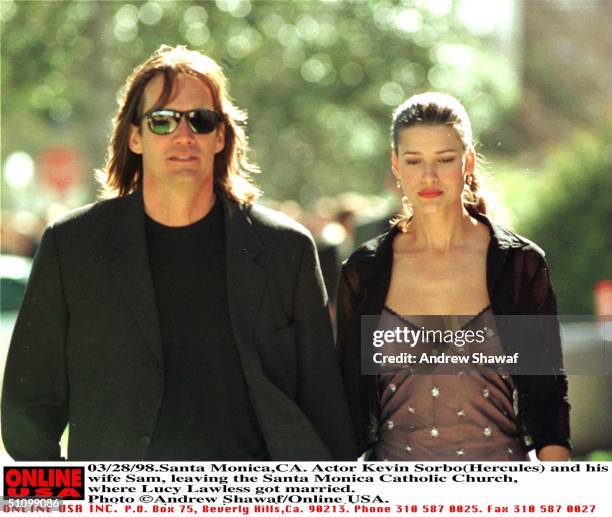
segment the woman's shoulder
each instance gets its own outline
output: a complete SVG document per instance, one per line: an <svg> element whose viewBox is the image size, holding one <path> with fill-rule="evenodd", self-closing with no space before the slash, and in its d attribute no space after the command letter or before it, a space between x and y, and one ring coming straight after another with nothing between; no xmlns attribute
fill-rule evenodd
<svg viewBox="0 0 612 517"><path fill-rule="evenodd" d="M532 255L535 255L541 258L545 258L545 251L537 244L531 240L526 237L511 230L506 228L501 228L507 237L506 238L511 241L514 245L510 246L517 251Z"/></svg>
<svg viewBox="0 0 612 517"><path fill-rule="evenodd" d="M398 231L395 225L388 228L383 232L368 240L359 245L343 263L343 266L352 266L358 264L371 262L384 256L386 252L392 252L393 238Z"/></svg>
<svg viewBox="0 0 612 517"><path fill-rule="evenodd" d="M509 228L494 221L483 215L478 216L479 221L489 227L493 245L503 250L511 250L515 253L520 254L533 255L542 259L546 256L544 250L537 244L528 238L514 231Z"/></svg>

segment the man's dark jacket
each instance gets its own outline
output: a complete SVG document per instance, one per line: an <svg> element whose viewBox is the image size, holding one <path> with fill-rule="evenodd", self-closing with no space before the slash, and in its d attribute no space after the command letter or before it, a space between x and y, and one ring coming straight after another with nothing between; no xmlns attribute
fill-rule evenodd
<svg viewBox="0 0 612 517"><path fill-rule="evenodd" d="M14 459L59 459L59 439L67 423L69 427L68 457L72 460L136 460L145 458L153 435L164 389L164 366L157 310L148 259L142 194L139 189L131 195L101 202L80 209L45 230L10 345L2 397L2 433L6 449ZM224 208L226 239L226 269L230 319L250 397L271 459L296 460L349 459L355 455L348 411L332 341L326 296L312 239L307 230L284 215L258 206L243 207L220 195ZM198 365L201 375L206 375L206 364Z"/></svg>
<svg viewBox="0 0 612 517"><path fill-rule="evenodd" d="M399 229L397 225L387 232L363 245L343 265L338 296L338 333L337 346L341 359L345 387L360 453L366 452L377 440L380 405L375 376L361 375L361 316L380 314L384 306L390 282L393 258L393 240ZM525 450L540 449L547 445L561 445L571 449L569 429L569 405L567 401L567 381L563 373L559 329L556 318L540 318L542 328L535 334L531 333L526 340L517 339L517 329L500 327L499 332L502 345L507 353L519 352L521 357L531 357L534 364L550 365L550 373L538 375L512 375L517 392L516 408L519 426L518 432ZM493 312L497 315L557 315L556 302L543 252L536 244L492 222L480 213L476 218L488 227L491 236L486 261L487 289ZM536 351L531 347L535 342L538 346Z"/></svg>

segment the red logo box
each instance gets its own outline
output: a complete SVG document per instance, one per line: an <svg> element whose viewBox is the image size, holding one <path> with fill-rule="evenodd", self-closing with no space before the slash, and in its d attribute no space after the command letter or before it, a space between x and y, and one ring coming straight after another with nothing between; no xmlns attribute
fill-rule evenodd
<svg viewBox="0 0 612 517"><path fill-rule="evenodd" d="M24 498L48 498L55 497L67 500L84 500L85 484L84 467L51 467L29 466L17 466L13 467L4 467L3 483L4 497L9 499Z"/></svg>

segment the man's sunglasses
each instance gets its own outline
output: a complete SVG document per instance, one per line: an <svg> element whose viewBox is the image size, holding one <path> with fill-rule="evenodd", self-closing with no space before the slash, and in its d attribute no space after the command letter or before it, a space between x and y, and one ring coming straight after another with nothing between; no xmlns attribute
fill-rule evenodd
<svg viewBox="0 0 612 517"><path fill-rule="evenodd" d="M198 109L187 111L180 111L169 109L157 109L144 114L143 117L147 120L148 126L152 133L159 135L167 135L173 133L177 128L180 123L181 118L185 117L188 125L193 133L198 134L205 134L213 132L221 120L221 116L218 112L206 109Z"/></svg>

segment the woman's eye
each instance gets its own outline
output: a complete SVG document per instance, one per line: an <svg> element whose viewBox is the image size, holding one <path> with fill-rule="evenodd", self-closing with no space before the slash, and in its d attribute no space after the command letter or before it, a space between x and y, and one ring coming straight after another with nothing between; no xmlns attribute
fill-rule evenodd
<svg viewBox="0 0 612 517"><path fill-rule="evenodd" d="M416 165L421 162L420 161L420 160L407 160L405 163L408 165Z"/></svg>
<svg viewBox="0 0 612 517"><path fill-rule="evenodd" d="M443 163L450 163L454 161L454 157L445 157L447 158L442 158L440 161Z"/></svg>

